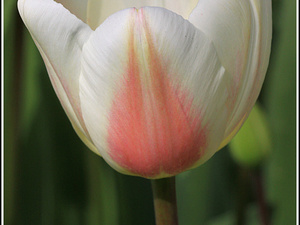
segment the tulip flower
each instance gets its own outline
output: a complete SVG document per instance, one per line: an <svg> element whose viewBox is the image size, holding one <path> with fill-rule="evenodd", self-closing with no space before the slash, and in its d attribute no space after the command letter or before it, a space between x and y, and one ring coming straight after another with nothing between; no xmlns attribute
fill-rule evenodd
<svg viewBox="0 0 300 225"><path fill-rule="evenodd" d="M77 134L90 149L103 157L106 162L121 173L151 178L169 177L198 166L205 162L230 141L237 132L249 114L260 92L269 61L272 28L271 13L271 0L116 0L18 0L18 8L21 16L43 58L54 89Z"/></svg>

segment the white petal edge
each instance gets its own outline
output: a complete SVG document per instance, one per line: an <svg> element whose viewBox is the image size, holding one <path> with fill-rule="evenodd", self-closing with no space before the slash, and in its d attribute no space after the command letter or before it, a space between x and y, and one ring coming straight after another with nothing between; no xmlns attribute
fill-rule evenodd
<svg viewBox="0 0 300 225"><path fill-rule="evenodd" d="M234 0L230 1L224 0L208 1L204 0L200 0L197 6L188 19L199 29L209 36L214 43L219 56L222 63L226 69L232 76L232 92L231 92L228 106L230 111L226 132L223 142L220 147L221 148L227 144L239 129L249 114L259 94L265 75L268 65L271 45L272 27L272 23L271 0Z"/></svg>
<svg viewBox="0 0 300 225"><path fill-rule="evenodd" d="M80 62L81 58L81 50L85 42L93 31L80 20L73 15L61 5L51 0L46 0L42 1L36 0L18 0L18 7L20 14L43 58L51 81L55 91L66 113L79 137L94 151L96 150L91 141L87 132L81 116L79 97L79 76L81 68Z"/></svg>

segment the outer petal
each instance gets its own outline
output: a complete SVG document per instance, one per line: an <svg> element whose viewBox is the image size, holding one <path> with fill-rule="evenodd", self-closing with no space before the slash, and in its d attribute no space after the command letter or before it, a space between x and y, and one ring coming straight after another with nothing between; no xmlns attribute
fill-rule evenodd
<svg viewBox="0 0 300 225"><path fill-rule="evenodd" d="M228 107L230 112L226 132L221 148L227 144L239 129L242 124L247 117L259 94L264 79L268 64L270 51L272 29L271 20L271 0L217 0L213 1L205 0L200 0L196 8L190 16L189 21L206 34L214 43L221 61L225 68L232 76L232 84Z"/></svg>
<svg viewBox="0 0 300 225"><path fill-rule="evenodd" d="M188 18L188 17L197 4L198 0L175 0L177 1L171 0L100 0L88 0L88 10L87 14L88 18L87 21L91 28L95 29L107 18L114 13L124 9L133 7L138 8L147 6L151 6L162 7L174 12L184 17L184 18ZM72 0L75 1L77 0Z"/></svg>
<svg viewBox="0 0 300 225"><path fill-rule="evenodd" d="M78 81L81 68L80 64L82 48L92 31L87 25L73 15L61 5L51 0L18 0L18 7L20 14L24 22L31 34L43 58L53 86L58 97L64 109L76 131L85 143L95 152L95 148L90 139L82 119L81 110L79 99L79 86Z"/></svg>
<svg viewBox="0 0 300 225"><path fill-rule="evenodd" d="M226 106L228 77L218 58L214 47L204 34L198 30L191 24L176 14L160 8L143 8L139 10L133 9L123 10L109 17L91 36L83 51L83 68L80 80L80 98L82 105L83 117L92 139L104 158L112 167L124 173L153 178L170 176L191 168L205 161L214 154L224 135L227 112Z"/></svg>

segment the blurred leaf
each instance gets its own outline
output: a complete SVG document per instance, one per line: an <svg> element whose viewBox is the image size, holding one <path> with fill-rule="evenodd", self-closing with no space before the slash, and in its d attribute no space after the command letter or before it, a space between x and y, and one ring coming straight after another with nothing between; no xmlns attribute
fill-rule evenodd
<svg viewBox="0 0 300 225"><path fill-rule="evenodd" d="M228 212L230 213L226 213L220 216L208 223L208 225L231 225L235 224L235 220L234 213L232 212Z"/></svg>
<svg viewBox="0 0 300 225"><path fill-rule="evenodd" d="M209 211L209 207L207 207L210 198L209 193L209 165L203 165L203 166L191 171L188 171L184 173L177 175L176 182L177 188L177 193L179 224L194 225L202 223L207 219Z"/></svg>
<svg viewBox="0 0 300 225"><path fill-rule="evenodd" d="M4 30L5 34L10 28L11 30L11 26L13 26L14 18L16 12L17 6L17 0L4 0Z"/></svg>
<svg viewBox="0 0 300 225"><path fill-rule="evenodd" d="M263 110L260 105L256 103L245 123L237 134L229 144L231 154L238 164L245 167L253 167L257 166L262 163L271 150L271 140L270 135L269 124L267 124L266 116Z"/></svg>
<svg viewBox="0 0 300 225"><path fill-rule="evenodd" d="M197 168L178 175L177 178L177 195L178 201L179 223L186 225L193 225L204 224L212 218L229 210L235 209L235 201L234 203L235 195L236 175L237 171L226 147L215 154L209 161Z"/></svg>
<svg viewBox="0 0 300 225"><path fill-rule="evenodd" d="M207 225L231 225L236 224L235 212L231 211L223 214L210 221ZM246 213L246 221L244 225L256 225L260 224L260 218L259 220L258 210L256 206L255 205L251 205L247 208Z"/></svg>
<svg viewBox="0 0 300 225"><path fill-rule="evenodd" d="M119 215L120 214L119 209L118 200L119 196L117 187L116 172L110 168L102 158L90 151L91 150L86 149L86 153L87 157L86 163L88 170L88 181L87 185L89 189L87 190L88 197L86 211L87 225L106 224L111 224L118 225L120 220Z"/></svg>
<svg viewBox="0 0 300 225"><path fill-rule="evenodd" d="M22 54L22 49L20 49L22 34L22 30L19 30L20 22L15 18L20 18L15 9L16 1L5 1L4 8L4 75L4 147L4 190L5 188L4 210L5 220L6 224L10 224L14 216L16 185L16 171L17 163L16 159L19 140L19 134L20 128L18 123L19 119L19 110L20 102L17 96L21 95L17 89L21 83L19 79L21 66L16 64L20 62L21 56L18 56L17 53Z"/></svg>
<svg viewBox="0 0 300 225"><path fill-rule="evenodd" d="M268 79L269 83L266 92L266 99L267 109L269 116L274 144L268 167L268 188L267 192L269 198L273 204L274 212L273 210L272 224L277 225L287 224L291 225L296 223L296 132L296 55L296 1L281 1L281 10L276 17L281 19L275 20L274 29L278 34L273 45L271 65L268 75Z"/></svg>
<svg viewBox="0 0 300 225"><path fill-rule="evenodd" d="M120 196L119 202L120 206L121 225L125 224L136 225L141 225L139 224L147 225L151 225L155 224L154 209L152 195L151 185L150 180L138 177L129 176L120 174L118 174L118 185Z"/></svg>
<svg viewBox="0 0 300 225"><path fill-rule="evenodd" d="M39 81L40 71L44 69L43 61L42 60L40 54L37 49L31 37L27 31L26 32L24 46L24 60L23 79L23 83L21 101L22 105L21 106L22 110L21 119L20 123L22 135L28 134L31 125L38 112L38 108L40 104L41 99L40 98L41 92L40 88L41 88Z"/></svg>

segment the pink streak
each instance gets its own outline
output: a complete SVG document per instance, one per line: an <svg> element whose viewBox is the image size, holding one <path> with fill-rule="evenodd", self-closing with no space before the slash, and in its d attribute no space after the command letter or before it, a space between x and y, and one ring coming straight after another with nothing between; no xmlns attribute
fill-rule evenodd
<svg viewBox="0 0 300 225"><path fill-rule="evenodd" d="M141 46L135 45L134 32L134 22L131 28L128 46L128 66L122 82L122 88L116 93L110 113L108 135L109 153L112 159L122 167L134 174L150 178L155 177L162 173L174 175L183 171L191 167L201 156L206 147L206 135L205 128L201 127L200 114L192 111L192 103L193 99L188 92L181 87L174 87L170 79L173 75L168 73L168 67L162 62L161 57L155 48L149 28L146 22L142 9L137 12L141 15L148 46L147 65L149 69L147 74L143 74L140 68L139 60L136 50ZM146 77L151 80L146 82L140 79Z"/></svg>

